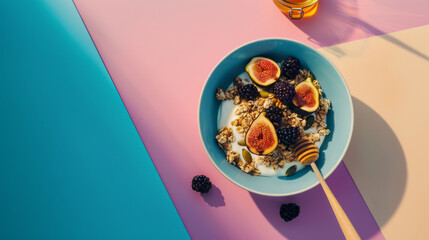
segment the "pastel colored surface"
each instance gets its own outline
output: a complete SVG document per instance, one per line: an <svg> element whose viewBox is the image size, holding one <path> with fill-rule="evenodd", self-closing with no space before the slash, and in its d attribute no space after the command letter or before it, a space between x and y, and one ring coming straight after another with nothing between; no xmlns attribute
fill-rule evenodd
<svg viewBox="0 0 429 240"><path fill-rule="evenodd" d="M251 195L229 182L216 171L205 154L198 135L197 124L197 105L201 88L212 67L229 51L242 43L262 37L288 37L318 46L327 46L428 24L429 16L425 13L429 3L422 0L404 6L402 1L385 0L376 2L367 0L355 1L321 1L319 15L305 21L291 22L282 15L270 1L179 1L142 1L132 0L113 2L106 2L99 0L85 1L75 0L76 4L106 64L134 122L191 236L198 239L210 237L236 239L243 236L243 229L259 229L245 235L251 238L277 238L306 239L319 237L322 230L324 239L340 239L342 235L325 199L319 187L298 196L286 198L269 198ZM384 239L343 164L327 181L364 239ZM304 209L312 211L302 215L296 223L285 226L277 216L280 202L298 201ZM210 194L202 197L189 190L189 183L192 176L197 174L208 174L217 186ZM302 231L303 226L320 226L319 231Z"/></svg>
<svg viewBox="0 0 429 240"><path fill-rule="evenodd" d="M190 238L174 207L104 66L76 9L71 1L46 0L42 1L2 1L0 9L1 34L0 43L0 70L1 74L0 105L2 116L0 120L0 239L185 239Z"/></svg>
<svg viewBox="0 0 429 240"><path fill-rule="evenodd" d="M426 226L429 212L429 189L428 185L429 177L427 170L429 166L426 153L429 130L425 121L429 118L429 114L423 106L429 102L429 96L427 92L429 88L429 25L406 30L391 34L343 44L321 50L342 70L345 78L349 80L349 87L354 98L355 116L355 130L348 153L345 158L345 163L379 226L387 239L429 239L429 230Z"/></svg>

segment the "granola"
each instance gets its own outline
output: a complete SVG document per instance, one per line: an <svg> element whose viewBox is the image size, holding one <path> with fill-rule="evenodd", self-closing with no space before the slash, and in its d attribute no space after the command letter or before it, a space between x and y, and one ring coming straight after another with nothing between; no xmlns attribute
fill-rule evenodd
<svg viewBox="0 0 429 240"><path fill-rule="evenodd" d="M255 101L240 100L238 101L234 100L234 104L238 106L237 107L234 112L237 117L231 123L232 126L236 127L237 132L240 133L243 138L245 134L249 128L254 119L256 119L260 113L269 108L273 103L272 98L268 97L269 98L262 98L262 97ZM235 96L238 97L240 96Z"/></svg>
<svg viewBox="0 0 429 240"><path fill-rule="evenodd" d="M320 135L319 133L315 133L311 132L309 133L303 133L301 136L301 138L309 140L311 142L315 143L320 141Z"/></svg>
<svg viewBox="0 0 429 240"><path fill-rule="evenodd" d="M283 144L279 144L277 148L278 153L281 157L281 159L285 161L287 163L289 163L297 161L297 159L295 155L292 150L290 150L287 146Z"/></svg>
<svg viewBox="0 0 429 240"><path fill-rule="evenodd" d="M316 80L314 75L306 69L300 69L295 78L288 79L282 75L277 81L287 83L294 86L306 80L316 88L319 94L319 105L316 111L309 116L313 116L311 120L313 126L306 126L308 114L297 111L297 105L293 106L291 102L285 102L283 95L276 96L272 91L272 87L242 87L248 84L253 84L252 81L246 78L238 77L232 81L233 84L226 90L218 88L216 92L216 99L223 101L229 101L234 105L233 116L228 122L224 122L225 126L221 127L218 131L216 138L219 145L226 153L226 160L230 163L236 166L244 172L256 175L264 174L260 168L270 168L274 170L284 169L283 172L292 166L298 166L298 161L293 151L294 144L285 145L286 142L280 141L272 152L266 155L261 155L251 154L251 160L247 157L245 161L242 155L242 150L246 148L244 139L252 124L261 114L272 108L276 109L278 116L273 124L277 130L287 128L295 128L294 133L300 138L307 139L314 143L321 142L324 136L331 134L326 121L326 116L330 109L331 101L324 97L320 82ZM258 93L259 90L259 96L250 99L248 94L253 97ZM234 143L237 138L242 144ZM256 92L250 92L243 89L250 89Z"/></svg>
<svg viewBox="0 0 429 240"><path fill-rule="evenodd" d="M222 149L226 151L230 151L232 148L231 143L234 142L235 138L232 131L232 128L227 127L223 127L218 130L218 134L216 137L216 139L219 145Z"/></svg>
<svg viewBox="0 0 429 240"><path fill-rule="evenodd" d="M250 163L246 163L248 162L242 161L238 162L238 166L243 172L248 173L253 173L255 175L259 175L260 173L260 171L256 168L256 164L254 160Z"/></svg>
<svg viewBox="0 0 429 240"><path fill-rule="evenodd" d="M216 97L219 100L234 100L237 95L238 97L237 88L236 86L233 86L229 88L224 92L223 89L219 88L217 88Z"/></svg>
<svg viewBox="0 0 429 240"><path fill-rule="evenodd" d="M228 151L226 155L226 158L228 162L234 165L236 165L240 160L240 154L237 153L233 151Z"/></svg>

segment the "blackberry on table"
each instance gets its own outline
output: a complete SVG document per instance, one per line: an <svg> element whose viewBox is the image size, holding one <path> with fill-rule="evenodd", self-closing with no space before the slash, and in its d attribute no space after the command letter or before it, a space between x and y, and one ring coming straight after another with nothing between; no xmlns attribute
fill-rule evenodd
<svg viewBox="0 0 429 240"><path fill-rule="evenodd" d="M281 75L285 77L287 78L285 79L295 79L296 76L299 72L299 70L301 67L300 61L297 58L293 57L288 57L283 63L281 67Z"/></svg>
<svg viewBox="0 0 429 240"><path fill-rule="evenodd" d="M281 81L277 81L274 85L273 88L273 92L276 96L283 104L288 105L290 104L295 95L296 94L295 89L292 85L286 82Z"/></svg>
<svg viewBox="0 0 429 240"><path fill-rule="evenodd" d="M266 116L272 123L276 123L281 124L282 119L283 115L283 110L280 108L274 105L272 106L270 106L266 111Z"/></svg>
<svg viewBox="0 0 429 240"><path fill-rule="evenodd" d="M280 208L280 217L286 222L288 222L292 220L298 216L300 212L300 208L297 204L293 203L290 203L286 204L282 204Z"/></svg>
<svg viewBox="0 0 429 240"><path fill-rule="evenodd" d="M243 99L250 101L251 99L252 101L261 96L257 88L252 84L246 84L242 86L239 86L238 89L238 94L242 100Z"/></svg>
<svg viewBox="0 0 429 240"><path fill-rule="evenodd" d="M291 145L295 144L297 140L300 135L300 132L298 127L288 127L286 128L282 128L278 130L277 131L278 138L280 142L286 145Z"/></svg>
<svg viewBox="0 0 429 240"><path fill-rule="evenodd" d="M203 193L206 193L211 189L212 185L209 178L204 175L196 175L198 176L194 176L192 182L192 189L195 191Z"/></svg>

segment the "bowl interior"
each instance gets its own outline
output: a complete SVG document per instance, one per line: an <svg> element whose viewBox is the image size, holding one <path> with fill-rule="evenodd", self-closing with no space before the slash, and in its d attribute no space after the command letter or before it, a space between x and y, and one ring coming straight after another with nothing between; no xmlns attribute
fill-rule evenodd
<svg viewBox="0 0 429 240"><path fill-rule="evenodd" d="M233 51L220 61L210 75L202 92L199 109L199 127L202 140L208 154L214 164L226 177L239 186L247 190L258 194L274 196L283 196L296 194L314 187L319 182L308 166L291 177L279 177L253 176L245 173L225 160L225 153L219 147L216 141L218 116L220 102L215 97L216 88L227 88L235 77L244 71L246 65L252 57L259 56L269 57L278 63L290 55L298 58L303 66L311 71L319 82L327 98L332 101L331 108L327 116L327 121L331 134L326 137L321 148L320 158L316 162L322 174L326 177L338 166L348 146L351 136L353 125L353 109L349 91L342 77L335 67L328 60L315 50L305 45L291 40L281 39L263 39L246 44Z"/></svg>

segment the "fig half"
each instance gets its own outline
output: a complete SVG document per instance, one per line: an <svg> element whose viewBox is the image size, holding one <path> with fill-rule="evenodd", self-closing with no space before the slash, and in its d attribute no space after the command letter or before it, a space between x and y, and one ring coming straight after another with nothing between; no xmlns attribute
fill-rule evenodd
<svg viewBox="0 0 429 240"><path fill-rule="evenodd" d="M298 84L295 88L296 94L292 100L293 106L295 109L300 110L299 113L303 115L307 115L312 113L316 111L318 109L319 105L319 92L317 88L313 85L311 78L307 78L306 80Z"/></svg>
<svg viewBox="0 0 429 240"><path fill-rule="evenodd" d="M266 116L266 112L263 112L253 121L248 131L247 131L245 139L246 145L250 152L259 155L265 155L270 153L274 151L278 144L278 139L274 125L271 122Z"/></svg>
<svg viewBox="0 0 429 240"><path fill-rule="evenodd" d="M277 63L270 59L263 57L255 57L251 59L251 60L246 66L246 68L245 68L253 82L259 85L264 86L268 86L272 84L277 81L280 76L281 71L280 68Z"/></svg>

